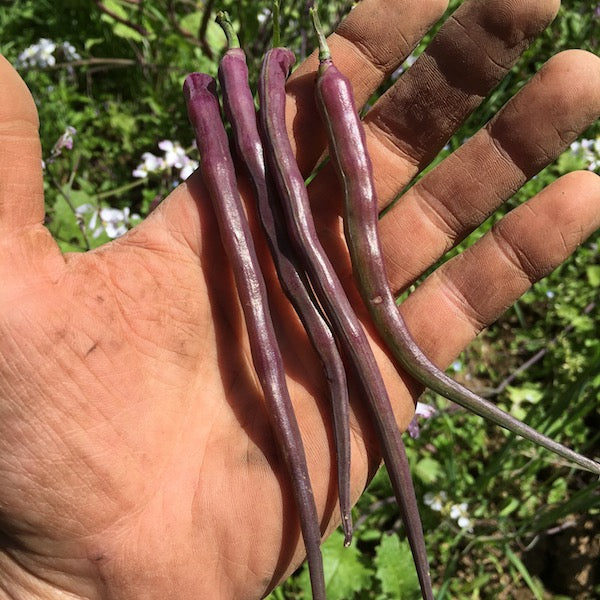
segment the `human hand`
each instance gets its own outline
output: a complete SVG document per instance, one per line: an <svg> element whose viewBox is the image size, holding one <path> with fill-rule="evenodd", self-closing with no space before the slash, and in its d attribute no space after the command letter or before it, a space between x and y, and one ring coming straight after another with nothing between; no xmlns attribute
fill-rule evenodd
<svg viewBox="0 0 600 600"><path fill-rule="evenodd" d="M291 496L271 437L251 363L241 315L209 203L198 175L177 189L146 221L123 237L95 251L62 256L44 226L39 146L34 104L16 75L4 61L1 65L0 129L5 140L0 150L1 307L0 336L0 596L36 598L259 598L303 558ZM555 58L487 130L477 135L403 197L401 203L382 220L381 231L393 286L403 289L564 148L600 111L598 58L573 51ZM431 158L552 17L557 5L554 1L494 0L467 2L435 44L365 119L383 207ZM477 245L437 270L402 306L403 315L421 348L442 367L448 363L468 342L534 282L562 261L600 222L598 178L591 173L567 175L507 218ZM445 2L412 3L363 0L330 42L337 64L351 76L361 105L445 9ZM317 502L327 531L336 524L336 495L326 394L317 361L293 313L278 290L263 242L255 227L272 297L272 309L281 338L291 393L304 439ZM290 79L290 118L301 165L308 170L323 149L312 98L314 61L307 61ZM322 235L351 291L349 261L341 243L339 189L332 172L324 171L311 189ZM353 478L356 497L379 461L367 422L358 407L353 422ZM417 386L397 373L381 349L376 349L402 428L411 418Z"/></svg>

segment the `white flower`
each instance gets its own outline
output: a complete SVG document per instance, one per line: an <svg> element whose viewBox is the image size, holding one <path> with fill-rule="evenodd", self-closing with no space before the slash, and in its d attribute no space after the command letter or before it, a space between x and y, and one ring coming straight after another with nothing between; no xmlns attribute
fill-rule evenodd
<svg viewBox="0 0 600 600"><path fill-rule="evenodd" d="M198 168L199 164L198 162L193 160L188 157L186 157L187 160L184 165L180 171L180 179L185 180Z"/></svg>
<svg viewBox="0 0 600 600"><path fill-rule="evenodd" d="M78 53L73 45L66 41L62 43L61 47L65 60L68 61L78 60L82 58L79 53Z"/></svg>
<svg viewBox="0 0 600 600"><path fill-rule="evenodd" d="M53 66L55 63L55 58L53 54L56 48L56 44L48 39L43 38L39 40L39 47L37 55L37 61L40 66Z"/></svg>
<svg viewBox="0 0 600 600"><path fill-rule="evenodd" d="M427 492L424 497L424 503L431 508L432 511L440 512L443 508L447 500L447 495L445 491L440 491L437 493Z"/></svg>
<svg viewBox="0 0 600 600"><path fill-rule="evenodd" d="M110 207L105 207L93 216L99 215L101 225L94 231L93 236L98 237L104 230L110 239L114 239L126 233L131 218L137 219L140 217L136 214L130 216L130 210L127 206L122 210ZM94 219L94 226L90 220L90 228L94 228L96 223Z"/></svg>
<svg viewBox="0 0 600 600"><path fill-rule="evenodd" d="M76 60L81 58L72 44L65 42L58 44L46 38L41 38L37 43L30 46L21 52L17 60L17 66L34 67L44 68L50 66L55 66L56 60L54 54L57 48L61 50L66 61Z"/></svg>
<svg viewBox="0 0 600 600"><path fill-rule="evenodd" d="M393 82L398 79L402 73L412 66L416 61L418 57L411 53L399 67L392 73L391 78Z"/></svg>
<svg viewBox="0 0 600 600"><path fill-rule="evenodd" d="M86 203L76 207L75 211L76 215L81 216L81 217L87 213L95 211L95 207L89 203Z"/></svg>
<svg viewBox="0 0 600 600"><path fill-rule="evenodd" d="M185 153L185 151L181 146L179 142L173 142L169 140L164 140L158 143L159 148L164 151L164 161L167 167L175 167L180 169L184 166L185 162L188 158Z"/></svg>
<svg viewBox="0 0 600 600"><path fill-rule="evenodd" d="M460 528L465 530L472 531L473 527L473 521L469 518L467 510L468 510L468 503L453 504L450 509L450 517L456 520Z"/></svg>
<svg viewBox="0 0 600 600"><path fill-rule="evenodd" d="M18 55L17 64L20 65L29 66L33 60L37 52L37 45L32 45L27 48Z"/></svg>
<svg viewBox="0 0 600 600"><path fill-rule="evenodd" d="M147 152L142 155L144 162L137 167L131 174L135 177L144 178L150 174L173 168L178 169L180 179L184 180L188 178L198 166L198 162L187 156L185 151L179 142L168 140L163 140L158 143L158 147L164 152L164 157L159 157Z"/></svg>
<svg viewBox="0 0 600 600"><path fill-rule="evenodd" d="M92 236L97 239L104 231L111 240L124 234L128 230L132 220L141 218L136 214L130 215L130 209L127 207L120 209L109 207L98 209L88 203L76 207L76 215L82 224L84 221L84 215L91 212L91 217L88 224L88 228L92 231Z"/></svg>
<svg viewBox="0 0 600 600"><path fill-rule="evenodd" d="M85 225L85 215L91 212L91 217L89 221L89 228L92 229L96 227L97 220L98 216L98 209L90 203L85 203L75 208L75 215L77 220L79 224L83 229L88 229Z"/></svg>
<svg viewBox="0 0 600 600"><path fill-rule="evenodd" d="M133 177L143 178L148 176L148 174L157 172L165 168L165 163L163 159L154 155L149 152L145 152L142 155L143 162L132 172Z"/></svg>
<svg viewBox="0 0 600 600"><path fill-rule="evenodd" d="M263 10L257 15L257 19L260 25L263 25L271 16L271 10L268 8L263 8Z"/></svg>
<svg viewBox="0 0 600 600"><path fill-rule="evenodd" d="M575 155L584 159L587 163L587 169L591 171L597 171L600 167L600 137L593 139L584 139L573 142L570 146L571 152Z"/></svg>
<svg viewBox="0 0 600 600"><path fill-rule="evenodd" d="M39 67L43 68L54 65L56 61L53 54L56 48L56 44L52 41L43 37L38 43L30 46L23 51L19 56L17 62L17 66Z"/></svg>
<svg viewBox="0 0 600 600"><path fill-rule="evenodd" d="M112 239L116 238L124 234L127 230L126 222L128 221L129 214L129 210L127 207L122 210L108 207L110 208L102 208L99 213L99 215L102 225L108 236ZM95 232L95 237L97 237Z"/></svg>

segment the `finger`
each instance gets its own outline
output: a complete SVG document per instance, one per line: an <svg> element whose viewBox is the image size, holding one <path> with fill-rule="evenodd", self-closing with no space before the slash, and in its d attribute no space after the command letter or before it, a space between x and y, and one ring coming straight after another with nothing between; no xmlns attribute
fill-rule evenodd
<svg viewBox="0 0 600 600"><path fill-rule="evenodd" d="M35 104L24 82L4 57L0 56L0 230L3 235L15 233L31 225L43 223L44 215L43 189L41 159L41 146L38 133L38 118Z"/></svg>
<svg viewBox="0 0 600 600"><path fill-rule="evenodd" d="M443 14L448 2L444 0L429 0L425 2L416 2L409 0L362 0L347 16L328 40L332 55L339 69L349 77L353 85L357 106L363 106L374 92L406 58L424 35ZM287 120L293 133L292 138L298 153L297 159L303 172L309 171L321 154L326 144L314 98L314 83L318 63L316 51L290 75L287 88L289 95Z"/></svg>
<svg viewBox="0 0 600 600"><path fill-rule="evenodd" d="M380 221L380 233L390 284L394 290L404 289L440 257L481 223L502 203L511 196L530 178L550 163L584 130L600 116L600 59L584 51L568 51L554 57L541 70L504 108L488 125L413 186Z"/></svg>
<svg viewBox="0 0 600 600"><path fill-rule="evenodd" d="M375 176L380 197L387 204L401 191L414 175L432 160L449 138L513 66L521 54L549 23L557 12L560 3L556 0L467 0L446 22L428 47L415 63L381 98L367 115L365 122L370 139L370 150L375 158Z"/></svg>
<svg viewBox="0 0 600 600"><path fill-rule="evenodd" d="M413 337L425 352L438 366L445 367L486 326L495 320L536 281L548 274L561 263L590 235L600 226L600 177L591 172L583 171L564 176L506 216L475 244L440 267L400 306Z"/></svg>

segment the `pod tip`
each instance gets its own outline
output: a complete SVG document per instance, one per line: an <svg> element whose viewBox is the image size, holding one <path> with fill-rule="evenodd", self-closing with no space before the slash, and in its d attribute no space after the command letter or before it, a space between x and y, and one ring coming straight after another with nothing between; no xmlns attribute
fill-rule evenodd
<svg viewBox="0 0 600 600"><path fill-rule="evenodd" d="M215 20L217 23L223 30L226 36L228 49L239 48L240 46L239 38L235 32L231 21L228 12L224 11L219 11L216 16Z"/></svg>

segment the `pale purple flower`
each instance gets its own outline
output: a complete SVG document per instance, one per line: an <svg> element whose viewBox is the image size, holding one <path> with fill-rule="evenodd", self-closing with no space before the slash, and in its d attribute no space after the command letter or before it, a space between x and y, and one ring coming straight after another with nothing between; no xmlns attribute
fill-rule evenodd
<svg viewBox="0 0 600 600"><path fill-rule="evenodd" d="M435 415L437 411L433 406L424 403L417 402L415 413L413 418L409 424L407 429L409 434L413 439L418 438L420 434L419 419L428 419Z"/></svg>
<svg viewBox="0 0 600 600"><path fill-rule="evenodd" d="M68 61L78 60L82 58L79 53L78 53L73 45L66 41L62 43L61 47L65 60Z"/></svg>
<svg viewBox="0 0 600 600"><path fill-rule="evenodd" d="M56 157L61 154L63 149L71 150L73 147L73 137L77 132L75 128L71 126L67 126L64 132L58 139L54 145L51 153L52 157Z"/></svg>

